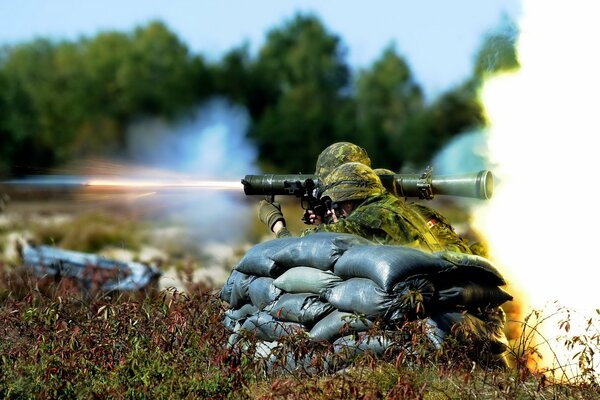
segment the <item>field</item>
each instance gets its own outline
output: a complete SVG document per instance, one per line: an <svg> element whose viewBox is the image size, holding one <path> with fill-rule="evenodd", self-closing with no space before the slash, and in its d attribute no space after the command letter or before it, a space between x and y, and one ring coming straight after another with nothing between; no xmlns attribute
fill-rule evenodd
<svg viewBox="0 0 600 400"><path fill-rule="evenodd" d="M472 398L539 399L598 399L598 381L580 379L559 383L526 367L530 351L525 343L517 342L511 351L513 367L507 370L491 369L466 357L467 350L450 343L441 350L433 351L424 344L422 331L407 328L410 349L390 348L382 358L362 353L343 365L347 368L325 368L331 353L331 346L311 343L301 336L282 342L274 362L256 356L255 342L250 337L244 349L226 346L229 335L222 322L226 304L218 299L217 291L235 262L249 243L240 243L209 252L208 242L186 241L176 234L170 242L164 235L175 228L164 223L151 224L125 210L65 210L61 203L46 202L44 208L38 203L12 203L3 217L0 233L3 254L0 269L0 393L1 398L128 398L165 398L338 399L357 398L438 399ZM75 280L37 277L21 265L11 248L15 234L77 250L104 253L132 259L154 258L169 277L139 293L105 293L95 290L83 290ZM308 355L309 368L289 369L286 363L290 358L302 359ZM255 241L261 239L260 227L250 226L247 237Z"/></svg>

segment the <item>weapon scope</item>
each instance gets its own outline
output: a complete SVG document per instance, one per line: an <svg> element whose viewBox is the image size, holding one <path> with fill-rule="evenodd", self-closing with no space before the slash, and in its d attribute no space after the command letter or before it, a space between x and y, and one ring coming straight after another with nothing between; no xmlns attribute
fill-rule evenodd
<svg viewBox="0 0 600 400"><path fill-rule="evenodd" d="M423 174L385 174L379 175L383 185L390 192L402 197L417 197L421 199L431 199L436 195L444 195L474 198L486 200L491 198L493 193L493 174L488 170L483 170L476 173L452 176L433 176L431 168L427 168ZM320 182L316 175L292 174L264 174L260 175L246 175L242 181L245 195L264 195L268 196L283 195L301 195L306 189L306 184L318 186Z"/></svg>

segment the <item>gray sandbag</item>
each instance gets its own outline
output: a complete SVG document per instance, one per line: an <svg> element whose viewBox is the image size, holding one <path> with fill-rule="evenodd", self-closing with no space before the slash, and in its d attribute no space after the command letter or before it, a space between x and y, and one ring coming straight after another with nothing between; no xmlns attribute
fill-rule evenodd
<svg viewBox="0 0 600 400"><path fill-rule="evenodd" d="M417 249L396 245L372 245L368 246L356 246L351 248L342 255L334 266L334 273L343 279L358 278L365 278L370 279L386 291L390 292L397 283L410 277L438 273L456 268L454 264L444 259Z"/></svg>
<svg viewBox="0 0 600 400"><path fill-rule="evenodd" d="M395 342L389 337L378 335L360 334L358 335L349 335L336 339L333 344L334 352L338 353L344 351L350 352L347 354L357 355L365 352L369 352L377 355L381 355Z"/></svg>
<svg viewBox="0 0 600 400"><path fill-rule="evenodd" d="M230 331L234 332L240 328L241 326L238 321L233 319L229 316L225 315L223 320L222 322L225 327Z"/></svg>
<svg viewBox="0 0 600 400"><path fill-rule="evenodd" d="M378 356L383 355L388 348L395 343L390 338L382 335L370 335L366 333L361 333L340 337L333 342L333 352L327 355L325 361L325 367L329 370L340 370L351 364L359 356L364 353L369 353Z"/></svg>
<svg viewBox="0 0 600 400"><path fill-rule="evenodd" d="M484 286L471 282L467 282L462 285L439 289L437 295L437 301L442 308L454 308L459 305L462 308L470 309L486 307L497 307L508 301L513 299L512 295L497 286Z"/></svg>
<svg viewBox="0 0 600 400"><path fill-rule="evenodd" d="M283 249L288 245L295 242L298 238L290 237L275 239L260 243L250 248L239 261L234 268L237 270L246 274L267 277L276 277L286 270L282 265L278 265L270 256Z"/></svg>
<svg viewBox="0 0 600 400"><path fill-rule="evenodd" d="M309 332L309 337L315 341L323 341L334 342L337 338L356 332L362 332L368 330L371 325L372 327L372 322L364 317L360 317L351 313L334 310L315 324Z"/></svg>
<svg viewBox="0 0 600 400"><path fill-rule="evenodd" d="M219 298L227 303L231 303L231 294L233 290L235 280L240 279L244 275L234 269L231 272L224 285L219 292Z"/></svg>
<svg viewBox="0 0 600 400"><path fill-rule="evenodd" d="M362 314L371 319L381 317L394 307L398 308L396 297L387 293L371 280L363 278L353 278L339 284L333 288L325 289L321 295L326 301L334 306L337 310L353 313Z"/></svg>
<svg viewBox="0 0 600 400"><path fill-rule="evenodd" d="M389 321L395 321L421 313L426 309L434 293L434 288L427 280L417 279L404 281L394 287L397 292L389 293L380 288L376 283L369 279L361 278L353 278L339 284L332 288L324 290L321 295L325 300L341 311L351 312L364 315L370 319L381 317Z"/></svg>
<svg viewBox="0 0 600 400"><path fill-rule="evenodd" d="M313 375L319 371L313 363L313 355L311 352L301 355L297 355L290 351L286 351L282 349L280 343L273 341L257 341L255 344L255 351L254 355L255 363L262 367L265 372L270 375L275 374L289 374L298 371L302 371L308 374Z"/></svg>
<svg viewBox="0 0 600 400"><path fill-rule="evenodd" d="M276 320L266 312L259 312L249 317L248 317L242 325L241 330L254 333L257 339L270 341L274 341L286 336L298 334L307 330L302 324L291 322L280 321Z"/></svg>
<svg viewBox="0 0 600 400"><path fill-rule="evenodd" d="M312 326L323 317L331 312L334 308L331 304L322 302L318 295L310 293L283 293L269 308L270 315L277 319L287 321L300 323L307 326Z"/></svg>
<svg viewBox="0 0 600 400"><path fill-rule="evenodd" d="M476 282L483 285L492 286L502 286L507 283L499 271L491 261L481 256L449 251L434 252L434 256L449 262L456 266L452 271L452 275L457 277Z"/></svg>
<svg viewBox="0 0 600 400"><path fill-rule="evenodd" d="M225 311L225 316L234 320L237 321L244 319L248 316L256 313L259 311L257 307L252 304L248 303L237 309L230 309Z"/></svg>
<svg viewBox="0 0 600 400"><path fill-rule="evenodd" d="M230 308L238 308L250 301L249 293L248 289L252 281L256 279L256 276L246 274L233 270L223 289L227 288L227 292L229 293L229 302ZM222 290L221 295L222 299L227 297L227 293Z"/></svg>
<svg viewBox="0 0 600 400"><path fill-rule="evenodd" d="M272 259L277 263L286 267L308 266L324 270L332 270L333 266L337 260L345 251L354 246L370 244L371 242L366 239L355 235L342 233L319 232L298 238L297 237L295 242L286 246L272 255Z"/></svg>
<svg viewBox="0 0 600 400"><path fill-rule="evenodd" d="M313 293L318 294L323 290L334 286L343 280L332 272L323 270L316 268L299 266L291 268L274 280L273 285L276 287L289 293Z"/></svg>
<svg viewBox="0 0 600 400"><path fill-rule="evenodd" d="M249 296L251 301L257 308L262 310L263 308L277 299L281 293L281 289L278 288L273 285L273 279L266 277L259 277L252 282L249 286Z"/></svg>

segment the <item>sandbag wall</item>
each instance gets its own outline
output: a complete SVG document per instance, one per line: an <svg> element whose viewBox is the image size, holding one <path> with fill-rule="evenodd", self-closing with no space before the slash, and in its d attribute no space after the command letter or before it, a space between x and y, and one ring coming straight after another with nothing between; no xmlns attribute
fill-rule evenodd
<svg viewBox="0 0 600 400"><path fill-rule="evenodd" d="M402 246L377 245L355 235L332 233L317 233L299 238L284 238L271 240L252 247L236 265L220 293L220 298L229 304L223 324L233 332L229 342L234 343L240 331L253 332L259 340L275 343L283 336L304 332L313 340L333 342L337 348L355 340L343 336L342 327L346 334L367 331L375 320L382 321L385 329L398 329L404 321L417 319L425 321L429 327L428 334L435 344L440 345L459 325L469 330L467 338L481 342L491 353L500 354L504 351L504 315L499 305L513 298L500 287L506 284L500 273L488 260L481 257L452 252L427 253L420 250ZM376 343L377 348L383 351L388 343Z"/></svg>

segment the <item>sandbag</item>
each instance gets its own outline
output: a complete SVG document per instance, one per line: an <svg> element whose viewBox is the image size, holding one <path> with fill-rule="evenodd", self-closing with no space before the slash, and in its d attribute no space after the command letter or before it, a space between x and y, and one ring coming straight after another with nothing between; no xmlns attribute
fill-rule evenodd
<svg viewBox="0 0 600 400"><path fill-rule="evenodd" d="M231 276L233 276L230 298L229 305L230 303L230 308L238 308L250 301L249 292L249 285L258 277L251 275L247 275L236 270L236 273L232 272Z"/></svg>
<svg viewBox="0 0 600 400"><path fill-rule="evenodd" d="M227 303L231 303L231 295L234 286L234 282L238 279L242 279L245 275L234 269L231 272L224 285L219 292L219 298Z"/></svg>
<svg viewBox="0 0 600 400"><path fill-rule="evenodd" d="M438 290L437 297L437 301L442 308L455 308L458 306L462 308L470 309L486 307L496 307L501 305L507 301L511 301L513 298L509 293L496 286L482 286L472 282L467 282L461 286L454 286Z"/></svg>
<svg viewBox="0 0 600 400"><path fill-rule="evenodd" d="M371 242L361 237L354 235L342 233L319 232L295 239L295 242L286 246L272 255L272 259L278 264L280 264L288 268L300 266L308 266L324 270L332 270L333 266L337 260L345 251L354 246L359 245L365 245Z"/></svg>
<svg viewBox="0 0 600 400"><path fill-rule="evenodd" d="M222 322L225 327L230 331L234 332L240 328L241 326L238 321L233 319L229 316L225 315L223 320Z"/></svg>
<svg viewBox="0 0 600 400"><path fill-rule="evenodd" d="M299 370L311 375L317 373L319 369L314 365L313 358L313 354L310 352L298 356L291 351L283 352L278 341L257 341L255 344L255 351L254 356L255 360L255 364L261 364L265 372L270 375L275 374L289 374Z"/></svg>
<svg viewBox="0 0 600 400"><path fill-rule="evenodd" d="M351 248L342 255L334 266L334 273L343 279L358 278L366 278L372 280L384 290L390 292L397 283L414 276L439 273L454 268L454 264L444 259L417 249L396 245L372 245L368 246L356 246Z"/></svg>
<svg viewBox="0 0 600 400"><path fill-rule="evenodd" d="M316 323L309 332L309 336L312 340L319 341L325 341L332 342L338 338L354 332L362 332L368 330L372 323L371 321L363 317L359 317L356 315L351 313L335 310Z"/></svg>
<svg viewBox="0 0 600 400"><path fill-rule="evenodd" d="M273 341L278 340L279 338L292 335L297 334L306 330L302 324L291 322L278 321L266 312L259 312L249 317L242 325L241 330L254 333L258 339L262 340Z"/></svg>
<svg viewBox="0 0 600 400"><path fill-rule="evenodd" d="M381 355L395 342L389 337L378 335L360 334L358 335L349 335L336 339L333 344L334 352L338 353L341 352L347 352L347 354L357 355L364 352L370 352L376 355Z"/></svg>
<svg viewBox="0 0 600 400"><path fill-rule="evenodd" d="M270 240L256 245L248 250L236 265L234 269L246 274L267 277L271 277L275 278L285 271L285 267L276 263L271 256L288 245L294 242L299 238L289 237Z"/></svg>
<svg viewBox="0 0 600 400"><path fill-rule="evenodd" d="M394 308L398 308L399 305L396 297L387 293L371 280L363 278L353 278L339 284L332 288L326 289L322 292L321 296L338 310L348 312L364 315L371 319L382 316Z"/></svg>
<svg viewBox="0 0 600 400"><path fill-rule="evenodd" d="M290 269L274 280L273 285L276 287L289 293L313 293L318 294L323 290L334 286L343 280L332 272L310 267L297 266Z"/></svg>
<svg viewBox="0 0 600 400"><path fill-rule="evenodd" d="M252 282L249 286L249 296L251 301L257 308L262 310L263 308L277 299L281 293L281 290L273 285L273 279L266 277L259 277Z"/></svg>
<svg viewBox="0 0 600 400"><path fill-rule="evenodd" d="M288 293L283 293L269 308L269 314L275 318L281 320L301 323L307 326L311 326L334 309L331 304L322 302L318 295L310 293L300 293L296 294Z"/></svg>
<svg viewBox="0 0 600 400"><path fill-rule="evenodd" d="M507 283L499 271L490 260L480 256L449 251L434 252L434 256L452 263L456 268L452 269L452 275L484 285L491 286L502 286Z"/></svg>
<svg viewBox="0 0 600 400"><path fill-rule="evenodd" d="M256 313L259 311L257 307L252 304L248 303L237 309L230 309L225 311L225 316L234 320L237 321L244 319L248 316Z"/></svg>

